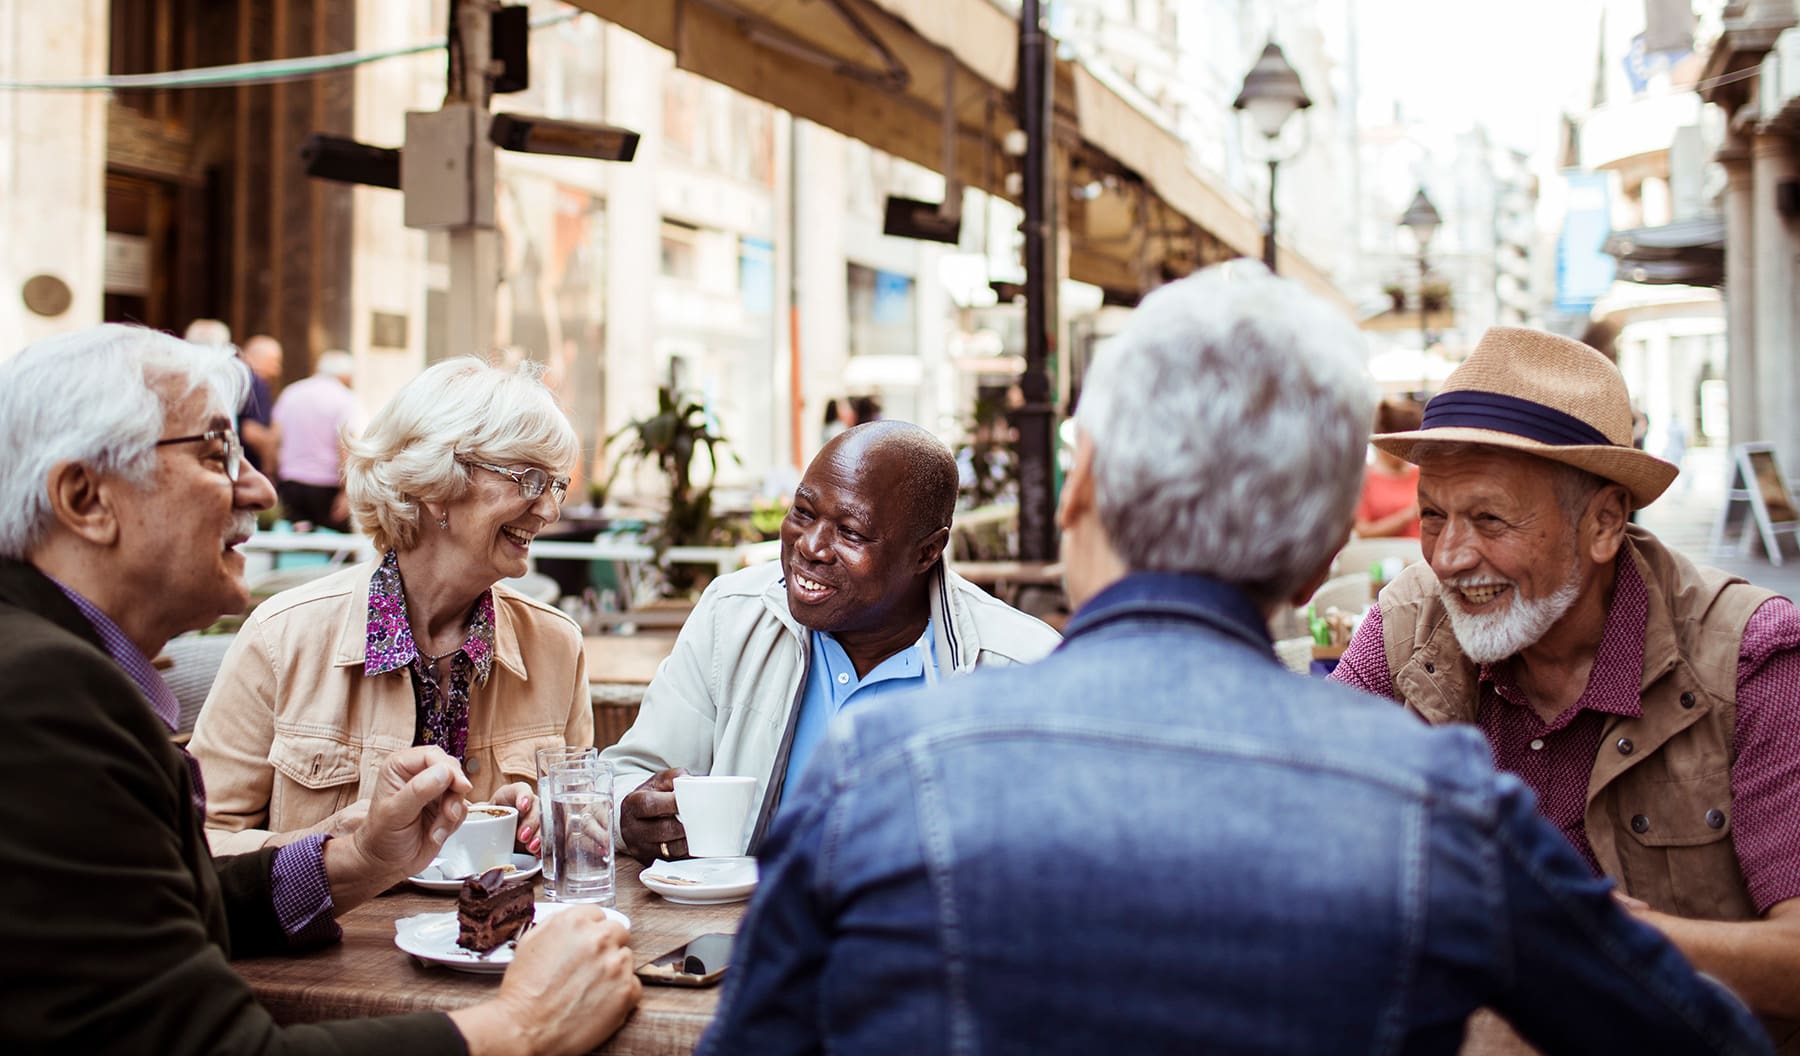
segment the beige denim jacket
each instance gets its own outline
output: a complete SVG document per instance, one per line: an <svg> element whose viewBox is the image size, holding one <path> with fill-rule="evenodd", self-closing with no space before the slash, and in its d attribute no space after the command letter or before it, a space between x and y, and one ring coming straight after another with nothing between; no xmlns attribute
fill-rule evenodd
<svg viewBox="0 0 1800 1056"><path fill-rule="evenodd" d="M190 750L199 762L206 789L208 836L215 854L243 853L267 845L275 834L307 828L371 794L385 756L412 743L417 708L410 676L405 668L372 678L364 675L369 581L377 565L367 562L279 595L258 606L229 649L195 726ZM495 657L487 682L470 684L468 740L464 764L478 802L512 781L535 783L535 750L544 746L593 743L593 724L581 633L574 622L561 612L498 585L493 588Z"/></svg>

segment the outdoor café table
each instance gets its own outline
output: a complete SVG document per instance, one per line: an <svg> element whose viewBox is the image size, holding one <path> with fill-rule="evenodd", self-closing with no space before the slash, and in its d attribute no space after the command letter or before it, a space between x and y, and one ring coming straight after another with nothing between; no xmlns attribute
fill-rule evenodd
<svg viewBox="0 0 1800 1056"><path fill-rule="evenodd" d="M455 895L424 891L404 885L340 917L344 941L306 954L237 960L233 964L277 1022L284 1024L409 1012L425 1009L451 1010L481 1001L496 994L502 976L468 974L441 967L425 967L395 946L395 920L418 913L455 911ZM698 935L713 932L735 933L747 904L743 902L717 906L685 906L666 902L638 881L639 863L621 854L617 865L618 909L632 920L630 944L638 967ZM596 1052L611 1054L687 1054L693 1049L716 1009L720 989L645 985L641 1004L620 1031Z"/></svg>

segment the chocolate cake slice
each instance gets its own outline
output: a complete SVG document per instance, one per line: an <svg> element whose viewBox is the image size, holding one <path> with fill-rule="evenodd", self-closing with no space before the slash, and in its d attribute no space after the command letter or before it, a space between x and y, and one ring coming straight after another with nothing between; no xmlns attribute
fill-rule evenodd
<svg viewBox="0 0 1800 1056"><path fill-rule="evenodd" d="M459 891L457 904L458 946L481 953L488 953L519 933L534 916L533 884L530 878L505 879L507 870L495 867L480 875L465 879Z"/></svg>

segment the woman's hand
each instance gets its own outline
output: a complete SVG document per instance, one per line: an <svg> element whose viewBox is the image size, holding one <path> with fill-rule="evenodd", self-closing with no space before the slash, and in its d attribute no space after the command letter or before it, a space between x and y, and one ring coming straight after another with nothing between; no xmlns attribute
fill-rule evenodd
<svg viewBox="0 0 1800 1056"><path fill-rule="evenodd" d="M516 848L536 856L541 851L541 825L537 799L531 785L521 781L504 786L494 792L490 800L497 805L513 806L518 812L519 824L516 836Z"/></svg>

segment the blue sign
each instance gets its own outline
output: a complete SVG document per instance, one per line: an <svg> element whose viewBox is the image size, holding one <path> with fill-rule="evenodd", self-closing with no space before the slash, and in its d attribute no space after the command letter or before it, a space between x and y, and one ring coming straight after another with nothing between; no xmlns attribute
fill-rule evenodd
<svg viewBox="0 0 1800 1056"><path fill-rule="evenodd" d="M1610 230L1610 182L1607 174L1569 171L1564 176L1567 187L1565 216L1556 249L1556 309L1560 312L1585 315L1591 310L1595 302L1610 289L1615 275L1616 261L1602 249Z"/></svg>

